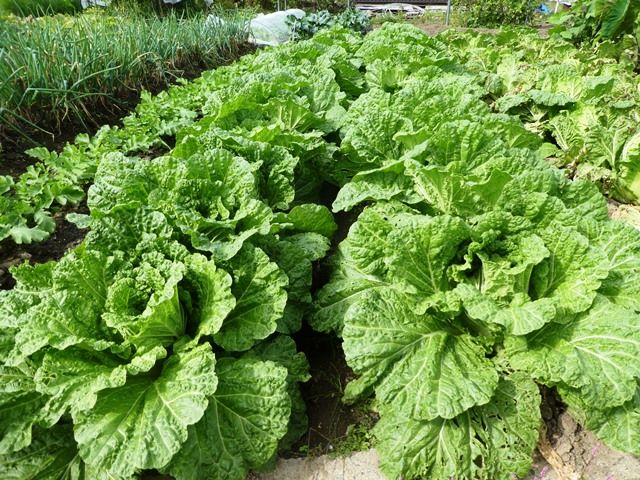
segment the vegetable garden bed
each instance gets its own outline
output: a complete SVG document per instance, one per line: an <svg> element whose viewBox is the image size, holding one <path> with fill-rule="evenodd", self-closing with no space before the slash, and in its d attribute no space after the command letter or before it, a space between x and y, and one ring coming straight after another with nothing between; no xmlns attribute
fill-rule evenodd
<svg viewBox="0 0 640 480"><path fill-rule="evenodd" d="M113 118L119 118L139 100L141 88L157 92L182 77L192 78L204 70L224 64L238 57L248 43L247 21L238 13L223 14L226 21L215 27L207 23L204 15L182 16L173 13L160 18L133 5L127 8L113 9L108 14L97 10L73 16L59 15L36 18L0 17L0 35L3 47L0 52L0 139L5 145L24 140L39 140L47 136L63 138L70 127L78 127L82 131L100 126Z"/></svg>
<svg viewBox="0 0 640 480"><path fill-rule="evenodd" d="M356 376L342 391L345 403L373 408L378 421L372 431L382 470L389 478L470 479L513 479L528 475L542 422L540 386L556 390L572 414L610 446L639 455L640 302L640 231L608 218L607 201L593 181L571 178L546 160L556 150L519 117L492 111L499 80L460 61L447 44L407 25L392 24L363 37L336 29L318 34L314 39L264 51L143 101L121 129L102 129L94 138L82 137L59 154L37 149L44 166L83 159L63 193L79 200L77 177L93 182L87 197L89 215L76 214L68 218L88 232L83 242L56 262L12 268L15 286L0 296L0 409L0 476L11 478L128 478L153 470L181 479L243 479L250 470L269 469L279 449L290 449L308 428L300 384L309 380L309 366L299 336L304 324L340 338L347 363ZM135 156L155 146L166 150L152 158Z"/></svg>

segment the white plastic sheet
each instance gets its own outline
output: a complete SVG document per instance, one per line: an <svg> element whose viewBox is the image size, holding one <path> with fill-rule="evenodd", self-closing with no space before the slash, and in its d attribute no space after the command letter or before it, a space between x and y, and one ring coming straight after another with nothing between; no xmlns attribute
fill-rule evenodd
<svg viewBox="0 0 640 480"><path fill-rule="evenodd" d="M305 12L299 9L287 9L289 10L280 11L268 14L260 14L250 22L250 26L254 42L259 45L275 45L283 43L289 40L291 36L291 31L286 22L286 18L291 15L300 18L304 17Z"/></svg>
<svg viewBox="0 0 640 480"><path fill-rule="evenodd" d="M300 18L305 17L305 11L298 9L287 9L287 10L266 14L260 14L256 17L250 20L251 41L258 45L263 45L274 46L289 41L291 37L291 31L286 22L287 17L291 15ZM214 15L209 15L207 19L208 24L214 26L219 26L224 24L224 19Z"/></svg>

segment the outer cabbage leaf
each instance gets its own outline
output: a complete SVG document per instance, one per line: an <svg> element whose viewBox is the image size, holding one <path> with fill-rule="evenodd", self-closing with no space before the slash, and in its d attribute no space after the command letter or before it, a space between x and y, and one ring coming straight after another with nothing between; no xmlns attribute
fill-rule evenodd
<svg viewBox="0 0 640 480"><path fill-rule="evenodd" d="M337 226L331 213L325 206L313 204L304 204L295 206L288 213L280 213L275 216L274 221L281 229L286 231L291 230L301 232L317 233L331 239L337 230Z"/></svg>
<svg viewBox="0 0 640 480"><path fill-rule="evenodd" d="M249 350L257 341L267 337L276 330L278 320L282 317L287 301L286 288L288 284L288 279L284 272L260 249L247 244L239 254L231 260L228 266L229 270L233 272L233 284L231 289L236 301L235 307L225 319L220 330L214 336L215 342L226 350L233 351Z"/></svg>
<svg viewBox="0 0 640 480"><path fill-rule="evenodd" d="M571 414L577 418L580 423L593 432L610 447L636 455L640 455L640 386L638 386L632 399L617 407L609 409L601 409L584 403L577 391L567 388L559 388L563 401L568 404Z"/></svg>
<svg viewBox="0 0 640 480"><path fill-rule="evenodd" d="M43 290L48 290L53 288L53 270L55 266L54 262L32 265L27 262L24 262L18 266L11 269L12 276L16 282L15 286L10 290L6 290L0 291L0 327L4 329L13 328L17 328L24 320L20 317L28 311L31 306L40 303L41 299L39 292Z"/></svg>
<svg viewBox="0 0 640 480"><path fill-rule="evenodd" d="M633 227L623 222L615 221L606 222L590 222L587 226L587 233L593 245L607 255L608 261L609 276L603 282L599 292L617 304L640 312L640 232Z"/></svg>
<svg viewBox="0 0 640 480"><path fill-rule="evenodd" d="M447 326L429 315L416 315L407 304L408 298L392 290L388 289L369 293L347 311L343 333L345 355L348 363L360 377L355 383L350 384L345 393L347 400L375 385L377 399L394 408L400 414L412 418L430 420L439 417L450 419L476 405L482 405L490 401L498 381L498 376L494 366L485 356L484 348L469 335L455 335L448 332Z"/></svg>
<svg viewBox="0 0 640 480"><path fill-rule="evenodd" d="M187 251L186 246L178 243L174 238L178 234L170 224L166 216L160 212L128 205L120 205L107 215L94 217L92 212L91 228L84 240L87 249L106 252L123 251L133 252L143 246L142 251L161 251L166 254L171 250L177 249L178 244L183 251ZM182 255L173 255L168 256L178 258ZM155 248L149 249L150 244Z"/></svg>
<svg viewBox="0 0 640 480"><path fill-rule="evenodd" d="M402 23L387 23L383 27L372 32L363 39L360 49L356 53L357 57L362 58L367 66L376 60L382 58L391 60L398 65L405 65L407 69L414 71L421 67L436 64L447 64L449 60L446 45L439 40L429 36L414 26Z"/></svg>
<svg viewBox="0 0 640 480"><path fill-rule="evenodd" d="M107 294L106 290L108 282L119 262L116 258L107 256L96 251L86 252L81 248L63 259L52 268L52 282L46 281L45 289L38 288L23 295L18 291L22 301L35 304L21 315L19 329L15 339L15 347L7 363L18 364L26 357L47 346L64 349L74 345L80 345L90 349L105 350L114 344L109 333L101 324L99 320ZM41 268L36 268L33 273L40 272ZM34 294L38 297L40 301L35 300ZM9 301L16 302L10 296Z"/></svg>
<svg viewBox="0 0 640 480"><path fill-rule="evenodd" d="M42 409L46 400L36 391L33 379L35 372L33 366L24 363L18 366L10 367L0 365L0 455L20 450L30 445L32 440L32 428L42 417Z"/></svg>
<svg viewBox="0 0 640 480"><path fill-rule="evenodd" d="M617 175L614 195L621 200L637 204L640 200L640 132L637 132L627 140L622 150L619 162L616 166L617 171Z"/></svg>
<svg viewBox="0 0 640 480"><path fill-rule="evenodd" d="M37 385L38 391L48 396L47 405L47 424L50 426L56 423L69 408L72 415L91 409L95 404L98 392L110 388L120 387L126 383L127 368L105 354L87 352L74 348L61 351L50 351L45 356L35 378Z"/></svg>
<svg viewBox="0 0 640 480"><path fill-rule="evenodd" d="M491 210L497 202L505 185L511 180L511 176L497 169L493 170L487 179L451 172L449 168L438 166L422 166L412 163L407 168L407 173L414 179L416 192L419 196L437 211L445 214L462 215L478 214L485 210Z"/></svg>
<svg viewBox="0 0 640 480"><path fill-rule="evenodd" d="M460 114L461 119L451 120L448 112L440 119L441 123L436 123L432 117L427 125L415 133L404 132L396 134L396 139L406 142L410 139L411 149L405 154L405 158L410 158L422 163L444 166L452 164L464 172L469 172L480 164L496 156L503 155L506 147L503 137L509 138L504 131L508 124L487 116L484 111L487 107L480 102L477 97L463 94L461 90L456 96L448 97L452 109L463 110ZM484 115L480 117L484 121L476 121L465 119L465 109L471 109L478 106ZM440 102L435 102L424 112L431 115L443 106ZM411 145L420 136L424 136L424 142L416 145ZM463 97L461 103L458 96ZM441 99L439 95L434 99ZM409 96L407 104L411 101Z"/></svg>
<svg viewBox="0 0 640 480"><path fill-rule="evenodd" d="M42 412L42 424L49 426L55 424L68 410L75 419L79 413L90 410L96 404L98 391L119 387L125 384L128 375L134 375L151 370L155 365L157 360L165 358L167 353L163 347L157 346L151 349L139 350L129 363L124 363L117 357L104 352L89 352L74 348L61 351L49 350L44 356L34 378L37 391L46 396L46 405Z"/></svg>
<svg viewBox="0 0 640 480"><path fill-rule="evenodd" d="M287 369L272 362L247 358L238 360L225 358L218 361L217 372L219 383L216 393L210 398L209 405L201 421L189 428L188 438L181 451L169 465L163 469L179 480L243 480L250 469L259 467L271 459L287 429L291 406L287 388Z"/></svg>
<svg viewBox="0 0 640 480"><path fill-rule="evenodd" d="M215 359L209 345L203 345L189 351L173 354L157 379L141 376L130 379L125 386L100 392L94 408L75 419L74 432L81 456L87 463L99 469L107 470L116 477L133 475L138 469L163 468L180 449L188 436L188 427L201 419L209 403L208 398L216 391L217 379L215 371Z"/></svg>
<svg viewBox="0 0 640 480"><path fill-rule="evenodd" d="M367 201L387 201L396 200L411 204L418 203L423 199L415 192L413 180L405 174L405 161L397 161L388 163L378 168L357 173L351 179L339 192L332 206L334 211L348 211L357 205Z"/></svg>
<svg viewBox="0 0 640 480"><path fill-rule="evenodd" d="M308 421L305 402L300 391L299 382L305 382L310 379L309 364L303 352L298 352L294 341L290 336L280 335L262 342L243 355L243 358L254 358L260 360L268 360L286 368L288 372L287 381L287 388L291 401L291 412L287 434L280 440L279 449L287 449L308 430Z"/></svg>
<svg viewBox="0 0 640 480"><path fill-rule="evenodd" d="M387 239L389 256L385 261L388 265L388 278L405 292L415 296L415 304L421 313L429 306L452 288L446 274L459 255L462 243L469 239L469 228L460 218L447 216L430 217L414 215L401 217L402 223L390 232Z"/></svg>
<svg viewBox="0 0 640 480"><path fill-rule="evenodd" d="M292 334L301 329L303 315L312 302L310 290L312 282L312 262L324 257L330 245L328 238L316 233L300 233L269 242L264 242L263 248L267 253L278 265L288 277L287 294L287 301L282 318L278 322L277 330L281 333Z"/></svg>
<svg viewBox="0 0 640 480"><path fill-rule="evenodd" d="M476 287L465 283L457 285L454 292L460 297L465 310L472 319L483 321L486 325L495 324L502 325L510 335L523 335L537 330L556 318L556 311L553 301L547 298L536 300L531 302L527 301L521 304L502 305L488 296L479 291Z"/></svg>
<svg viewBox="0 0 640 480"><path fill-rule="evenodd" d="M565 207L569 209L574 214L579 216L581 221L576 225L580 230L585 224L584 220L588 220L606 223L609 218L608 213L608 203L606 197L603 196L598 186L591 182L582 180L575 180L571 181L561 182L559 194Z"/></svg>
<svg viewBox="0 0 640 480"><path fill-rule="evenodd" d="M385 261L388 253L388 234L393 230L386 217L397 212L395 206L383 205L379 207L365 209L356 222L350 228L348 237L339 245L330 281L318 293L310 323L314 329L324 332L335 331L339 333L342 329L344 315L350 306L367 291L385 286L389 283L383 278L387 269Z"/></svg>
<svg viewBox="0 0 640 480"><path fill-rule="evenodd" d="M598 296L590 310L576 316L560 328L556 325L551 324L528 336L508 343L508 352L511 364L516 368L526 371L546 384L564 382L567 386L577 389L581 397L586 404L599 409L619 406L631 399L636 391L636 379L640 377L640 367L635 360L640 354L640 322L637 314L612 303L604 297Z"/></svg>
<svg viewBox="0 0 640 480"><path fill-rule="evenodd" d="M500 380L491 402L486 405L469 410L452 419L437 419L425 421L405 417L393 408L383 411L379 422L374 430L379 442L377 448L381 455L380 469L391 478L447 480L453 478L461 480L490 480L511 478L526 475L532 463L531 456L538 440L538 429L541 421L539 408L540 400L537 385L524 375L516 373Z"/></svg>
<svg viewBox="0 0 640 480"><path fill-rule="evenodd" d="M396 113L392 107L391 95L380 90L372 90L360 96L351 106L342 128L343 137L340 149L350 161L354 163L351 175L360 171L378 167L386 160L397 160L401 153L401 146L393 140L394 136L399 130L403 130L408 120ZM340 167L351 170L346 163Z"/></svg>
<svg viewBox="0 0 640 480"><path fill-rule="evenodd" d="M90 475L85 475L85 469L77 451L70 426L58 426L48 430L36 429L33 443L27 448L16 453L0 457L0 477L6 480L89 480L96 477Z"/></svg>
<svg viewBox="0 0 640 480"><path fill-rule="evenodd" d="M607 261L603 253L590 245L587 239L577 231L563 226L557 223L552 223L547 229L537 231L550 253L550 257L546 259L534 269L532 276L533 291L538 299L546 297L556 300L558 308L564 312L579 312L587 310L592 304L603 281L608 275Z"/></svg>
<svg viewBox="0 0 640 480"><path fill-rule="evenodd" d="M343 330L344 316L349 307L361 296L370 290L384 287L389 284L381 279L368 275L350 274L346 276L341 272L334 274L330 283L319 291L314 307L313 315L309 321L314 329L321 332L335 332L339 334Z"/></svg>

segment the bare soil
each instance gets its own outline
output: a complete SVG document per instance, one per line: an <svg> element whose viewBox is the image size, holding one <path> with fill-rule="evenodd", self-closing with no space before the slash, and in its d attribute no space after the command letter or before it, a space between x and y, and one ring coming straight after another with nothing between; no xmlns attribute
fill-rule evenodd
<svg viewBox="0 0 640 480"><path fill-rule="evenodd" d="M299 350L304 351L310 363L311 380L301 386L302 395L306 403L309 420L309 431L292 448L289 452L284 452L284 457L298 457L309 454L316 456L333 452L337 444L346 437L348 426L364 421L367 414L357 407L345 405L341 400L346 384L356 377L346 363L340 341L334 336L315 332L306 325L295 337Z"/></svg>
<svg viewBox="0 0 640 480"><path fill-rule="evenodd" d="M550 421L545 421L547 439L541 439L534 468L527 480L640 480L640 460L632 455L616 451L606 446L591 432L581 427L568 413L564 412Z"/></svg>
<svg viewBox="0 0 640 480"><path fill-rule="evenodd" d="M87 213L86 201L77 206L64 209L55 214L56 229L46 241L27 245L18 245L10 238L0 241L0 290L11 289L15 283L9 271L11 267L26 261L33 263L44 263L51 260L56 260L62 257L66 251L78 245L86 235L86 231L78 229L75 225L65 220L65 215L70 212Z"/></svg>

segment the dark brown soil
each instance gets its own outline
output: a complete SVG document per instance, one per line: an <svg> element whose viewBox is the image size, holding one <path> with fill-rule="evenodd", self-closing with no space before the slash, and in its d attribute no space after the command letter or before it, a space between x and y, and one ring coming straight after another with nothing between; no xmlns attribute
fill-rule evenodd
<svg viewBox="0 0 640 480"><path fill-rule="evenodd" d="M33 263L43 263L61 258L67 250L78 245L86 235L86 231L78 229L75 225L66 221L64 217L69 212L87 213L86 201L75 207L67 208L55 214L56 228L53 233L46 241L27 245L18 245L10 238L0 242L0 290L12 288L15 283L9 271L10 267L26 261Z"/></svg>
<svg viewBox="0 0 640 480"><path fill-rule="evenodd" d="M16 177L25 172L28 166L33 164L35 160L23 153L19 153L11 148L8 152L2 152L0 149L0 176L7 176Z"/></svg>
<svg viewBox="0 0 640 480"><path fill-rule="evenodd" d="M301 331L294 336L299 351L304 352L310 364L311 379L307 383L301 384L301 391L306 404L309 421L309 429L306 435L295 444L290 451L280 453L284 458L304 455L320 455L330 453L346 437L349 426L364 423L372 426L378 417L361 405L350 406L343 403L342 398L347 383L357 377L346 363L341 340L335 335L316 332L305 322ZM339 228L333 238L328 258L335 253L340 242L346 238L349 228L357 218L359 212L339 212L333 216ZM312 292L315 292L329 281L329 269L323 261L315 264ZM337 187L326 185L321 194L321 200L329 209L337 194Z"/></svg>
<svg viewBox="0 0 640 480"><path fill-rule="evenodd" d="M359 422L364 414L360 409L343 404L341 400L346 384L355 377L352 371L346 364L340 340L334 336L315 332L307 325L295 337L299 350L305 352L310 364L311 379L306 383L301 385L302 394L307 406L307 412L309 419L309 429L306 435L297 442L284 456L297 456L310 453L316 455L330 453L338 442L345 437L349 425Z"/></svg>

